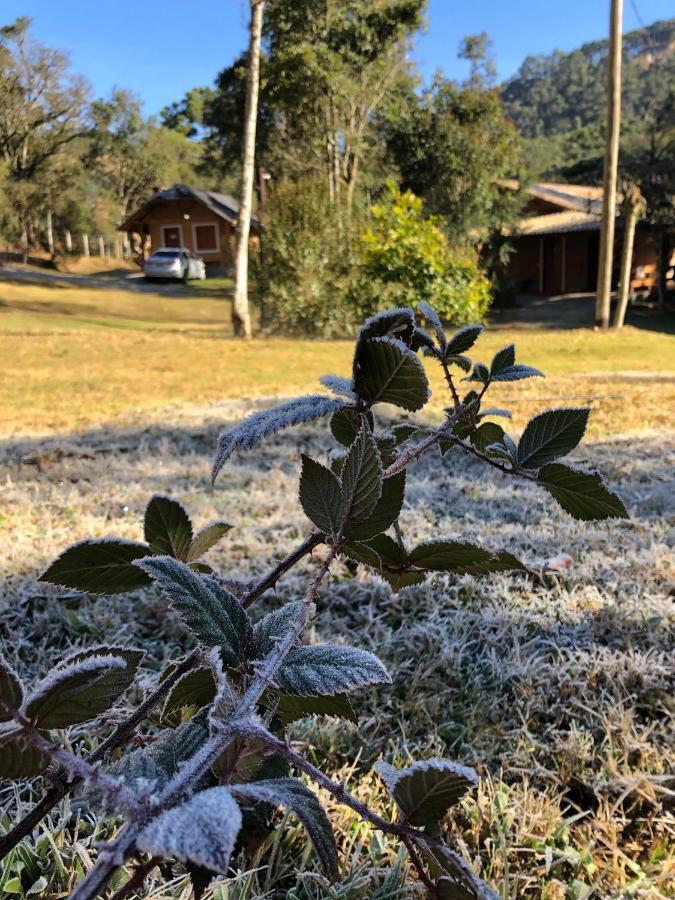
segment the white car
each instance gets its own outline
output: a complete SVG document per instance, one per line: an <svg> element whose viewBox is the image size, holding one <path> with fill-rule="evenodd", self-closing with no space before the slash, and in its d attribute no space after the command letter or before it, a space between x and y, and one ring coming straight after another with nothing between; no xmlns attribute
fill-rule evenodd
<svg viewBox="0 0 675 900"><path fill-rule="evenodd" d="M205 262L186 249L170 248L162 248L152 252L144 264L144 272L146 279L151 280L156 278L189 280L194 279L204 280L206 276Z"/></svg>

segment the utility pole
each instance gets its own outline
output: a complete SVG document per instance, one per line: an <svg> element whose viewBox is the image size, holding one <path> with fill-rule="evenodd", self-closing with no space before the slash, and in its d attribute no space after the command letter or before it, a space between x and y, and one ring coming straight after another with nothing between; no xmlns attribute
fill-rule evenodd
<svg viewBox="0 0 675 900"><path fill-rule="evenodd" d="M256 130L258 106L260 53L263 16L265 0L251 0L251 17L247 69L241 194L236 234L235 279L235 290L232 314L233 327L236 334L247 339L252 337L248 296L248 255L254 174Z"/></svg>
<svg viewBox="0 0 675 900"><path fill-rule="evenodd" d="M596 299L595 326L604 329L609 328L612 267L616 209L616 194L621 108L622 0L611 0L610 13L610 31L608 65L608 85L606 131L606 141L603 170L603 201Z"/></svg>

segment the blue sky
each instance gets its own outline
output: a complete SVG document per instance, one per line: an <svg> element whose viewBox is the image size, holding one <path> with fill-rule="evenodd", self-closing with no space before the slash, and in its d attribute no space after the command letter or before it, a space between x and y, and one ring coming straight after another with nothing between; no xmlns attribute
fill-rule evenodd
<svg viewBox="0 0 675 900"><path fill-rule="evenodd" d="M246 44L246 3L241 0L200 0L197 4L180 0L143 0L136 2L113 0L0 0L0 23L4 24L23 14L35 19L35 33L42 42L69 52L73 69L89 79L97 96L108 94L113 85L131 89L144 99L146 112L151 115L195 85L210 85L219 69L230 63ZM427 33L418 38L415 56L426 79L439 67L450 77L462 79L466 74L466 63L456 59L457 46L464 35L487 30L493 39L501 79L511 75L527 55L549 52L557 48L565 50L606 35L609 0L571 0L558 4L539 0L429 0ZM639 27L636 9L645 24L673 16L673 0L625 0L624 31Z"/></svg>

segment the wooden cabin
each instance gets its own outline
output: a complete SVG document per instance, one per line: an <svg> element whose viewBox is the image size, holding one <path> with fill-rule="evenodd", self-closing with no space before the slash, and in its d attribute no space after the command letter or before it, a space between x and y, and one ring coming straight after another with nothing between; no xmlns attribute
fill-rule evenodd
<svg viewBox="0 0 675 900"><path fill-rule="evenodd" d="M596 289L603 190L599 187L548 182L538 182L525 188L528 199L513 240L515 250L510 259L511 274L517 293L549 295L592 292ZM633 291L650 292L655 283L657 255L649 227L638 223L634 246L631 287ZM613 287L616 287L622 234L621 195L617 199L617 241ZM519 190L518 181L504 180L498 183L506 189Z"/></svg>
<svg viewBox="0 0 675 900"><path fill-rule="evenodd" d="M235 232L239 207L238 202L228 194L197 189L186 185L177 184L170 188L158 191L141 207L126 219L120 228L129 234L132 245L137 255L144 260L154 250L161 248L182 248L190 250L203 259L208 268L229 270L234 266Z"/></svg>

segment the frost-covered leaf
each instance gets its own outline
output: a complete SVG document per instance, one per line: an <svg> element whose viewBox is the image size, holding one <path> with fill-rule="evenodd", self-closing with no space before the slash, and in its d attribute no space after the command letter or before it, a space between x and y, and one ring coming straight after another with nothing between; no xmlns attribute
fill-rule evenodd
<svg viewBox="0 0 675 900"><path fill-rule="evenodd" d="M346 447L350 447L353 443L360 429L364 414L358 413L354 407L344 406L333 414L330 421L330 428L333 435L337 441ZM368 413L366 416L370 430L373 431L374 427L374 422L372 413Z"/></svg>
<svg viewBox="0 0 675 900"><path fill-rule="evenodd" d="M442 819L450 808L455 805L468 790L473 789L478 786L478 776L474 770L445 759L432 759L417 762L402 771L384 763L377 763L375 768L408 821L413 825L418 826L430 825Z"/></svg>
<svg viewBox="0 0 675 900"><path fill-rule="evenodd" d="M482 325L475 324L466 326L456 332L453 336L447 343L445 350L447 356L462 354L471 348L484 329Z"/></svg>
<svg viewBox="0 0 675 900"><path fill-rule="evenodd" d="M412 308L402 307L382 311L365 320L358 333L357 342L357 349L370 339L384 336L400 340L408 347L411 343L415 326L415 317Z"/></svg>
<svg viewBox="0 0 675 900"><path fill-rule="evenodd" d="M281 690L290 694L309 695L332 695L370 684L391 683L391 679L380 660L370 652L351 647L328 644L294 647L286 657L277 675L277 682Z"/></svg>
<svg viewBox="0 0 675 900"><path fill-rule="evenodd" d="M474 381L479 382L485 385L490 381L490 372L486 365L482 363L475 363L471 375L467 376L463 381Z"/></svg>
<svg viewBox="0 0 675 900"><path fill-rule="evenodd" d="M344 693L339 693L331 696L307 695L289 695L281 694L277 696L275 715L285 726L312 715L326 716L346 719L356 724L357 718L348 695Z"/></svg>
<svg viewBox="0 0 675 900"><path fill-rule="evenodd" d="M255 413L231 430L222 434L219 439L217 453L212 474L213 482L225 463L236 450L251 450L265 437L292 426L309 422L330 414L342 406L344 401L317 394L300 397L275 407Z"/></svg>
<svg viewBox="0 0 675 900"><path fill-rule="evenodd" d="M241 801L251 800L268 803L275 806L283 806L294 814L305 828L320 860L329 877L333 879L337 877L337 850L330 822L316 795L298 779L282 778L255 782L247 784L234 786L231 792Z"/></svg>
<svg viewBox="0 0 675 900"><path fill-rule="evenodd" d="M382 562L378 554L366 542L348 541L341 545L340 551L351 560L358 563L359 562L378 570L382 569Z"/></svg>
<svg viewBox="0 0 675 900"><path fill-rule="evenodd" d="M510 344L498 351L495 355L491 364L490 371L491 378L509 368L515 364L515 344Z"/></svg>
<svg viewBox="0 0 675 900"><path fill-rule="evenodd" d="M576 447L584 435L591 408L583 408L564 408L548 410L536 416L528 422L519 442L517 452L517 461L522 468L535 469L566 455Z"/></svg>
<svg viewBox="0 0 675 900"><path fill-rule="evenodd" d="M22 738L18 738L9 742L0 744L0 779L17 779L30 778L40 774L50 763L50 758L33 747Z"/></svg>
<svg viewBox="0 0 675 900"><path fill-rule="evenodd" d="M533 367L520 364L515 364L498 372L492 376L490 380L494 382L507 382L521 380L533 377L545 377L544 373Z"/></svg>
<svg viewBox="0 0 675 900"><path fill-rule="evenodd" d="M340 376L332 375L324 375L319 380L322 385L330 390L335 394L351 401L357 400L354 392L351 380Z"/></svg>
<svg viewBox="0 0 675 900"><path fill-rule="evenodd" d="M148 584L150 580L147 575L132 563L136 560L150 556L154 553L147 544L112 538L96 540L86 540L75 544L65 550L37 580L91 593L117 594L133 590Z"/></svg>
<svg viewBox="0 0 675 900"><path fill-rule="evenodd" d="M491 422L483 422L476 430L471 433L470 438L472 444L480 453L485 453L490 446L494 444L502 444L504 436L504 431L498 424Z"/></svg>
<svg viewBox="0 0 675 900"><path fill-rule="evenodd" d="M491 416L508 418L512 418L512 412L506 409L496 408L488 408L481 410L477 417L479 419L483 419Z"/></svg>
<svg viewBox="0 0 675 900"><path fill-rule="evenodd" d="M336 475L329 469L303 454L299 491L300 500L303 510L309 519L325 534L334 534L338 532L342 521L342 512L344 508L344 501L341 484Z"/></svg>
<svg viewBox="0 0 675 900"><path fill-rule="evenodd" d="M268 748L258 739L248 739L244 738L232 742L225 751L216 761L212 767L213 774L219 779L226 780L228 784L237 784L250 781L260 776L262 769L275 755L273 751Z"/></svg>
<svg viewBox="0 0 675 900"><path fill-rule="evenodd" d="M431 305L424 301L420 301L418 307L423 316L435 331L440 350L444 353L447 343L444 328L438 315Z"/></svg>
<svg viewBox="0 0 675 900"><path fill-rule="evenodd" d="M138 654L135 663L122 655L124 650L102 647L95 650L79 652L51 671L34 689L27 698L24 714L41 728L64 728L93 718L108 710L133 680L137 665Z"/></svg>
<svg viewBox="0 0 675 900"><path fill-rule="evenodd" d="M187 561L192 562L200 557L219 542L222 538L233 526L225 521L216 521L207 526L196 534L190 546Z"/></svg>
<svg viewBox="0 0 675 900"><path fill-rule="evenodd" d="M403 471L382 481L382 490L380 498L369 516L362 522L349 522L346 527L345 533L349 540L359 542L366 541L387 530L399 516L402 508L405 494L406 474L404 469Z"/></svg>
<svg viewBox="0 0 675 900"><path fill-rule="evenodd" d="M187 562L193 538L192 524L187 513L181 504L172 498L162 495L153 495L146 508L144 520L144 537L154 552L161 555L165 554Z"/></svg>
<svg viewBox="0 0 675 900"><path fill-rule="evenodd" d="M272 651L278 640L286 636L292 625L298 619L302 606L302 602L289 602L279 609L266 615L253 626L253 658L263 658Z"/></svg>
<svg viewBox="0 0 675 900"><path fill-rule="evenodd" d="M200 709L212 703L216 695L216 687L212 671L206 667L200 667L184 674L174 686L166 699L162 712L162 721L171 724L179 724L181 710L188 708Z"/></svg>
<svg viewBox="0 0 675 900"><path fill-rule="evenodd" d="M410 344L410 349L414 351L423 350L424 355L431 356L437 356L438 350L430 334L422 328L416 327L414 330L412 340Z"/></svg>
<svg viewBox="0 0 675 900"><path fill-rule="evenodd" d="M18 710L21 706L23 698L23 689L19 677L9 664L2 658L0 658L0 723L11 721L12 717L7 708Z"/></svg>
<svg viewBox="0 0 675 900"><path fill-rule="evenodd" d="M168 556L159 556L143 560L138 563L159 585L185 623L202 643L210 647L220 646L224 663L236 667L243 657L250 627L247 616L238 599L212 578L195 573L185 564Z"/></svg>
<svg viewBox="0 0 675 900"><path fill-rule="evenodd" d="M393 426L391 430L394 435L396 442L396 446L399 446L405 442L420 430L419 426L401 423Z"/></svg>
<svg viewBox="0 0 675 900"><path fill-rule="evenodd" d="M467 542L449 541L440 540L426 542L419 545L410 552L408 560L410 564L418 568L429 570L469 574L476 574L490 571L490 563L494 561L494 555L487 549Z"/></svg>
<svg viewBox="0 0 675 900"><path fill-rule="evenodd" d="M630 518L625 506L619 496L607 489L599 473L584 473L560 463L549 463L540 469L537 477L539 482L557 501L563 509L576 519L587 521L615 518Z"/></svg>
<svg viewBox="0 0 675 900"><path fill-rule="evenodd" d="M418 357L403 342L387 337L377 337L358 345L354 363L354 383L357 394L365 403L388 402L411 411L419 410L425 405L429 397L428 383L424 369Z"/></svg>
<svg viewBox="0 0 675 900"><path fill-rule="evenodd" d="M464 887L460 884L447 876L442 876L436 883L436 888L439 900L476 900L476 896L474 892Z"/></svg>
<svg viewBox="0 0 675 900"><path fill-rule="evenodd" d="M143 829L136 842L138 849L153 856L174 858L183 862L191 862L222 874L227 874L230 860L242 822L241 810L227 787L213 787L194 795L189 801L164 812Z"/></svg>
<svg viewBox="0 0 675 900"><path fill-rule="evenodd" d="M448 365L455 365L466 373L470 372L472 367L472 363L469 357L459 354L446 356L446 362Z"/></svg>
<svg viewBox="0 0 675 900"><path fill-rule="evenodd" d="M341 518L356 521L367 519L380 498L382 490L382 465L374 438L370 430L362 426L348 453L342 471L341 479L343 500L342 514Z"/></svg>

